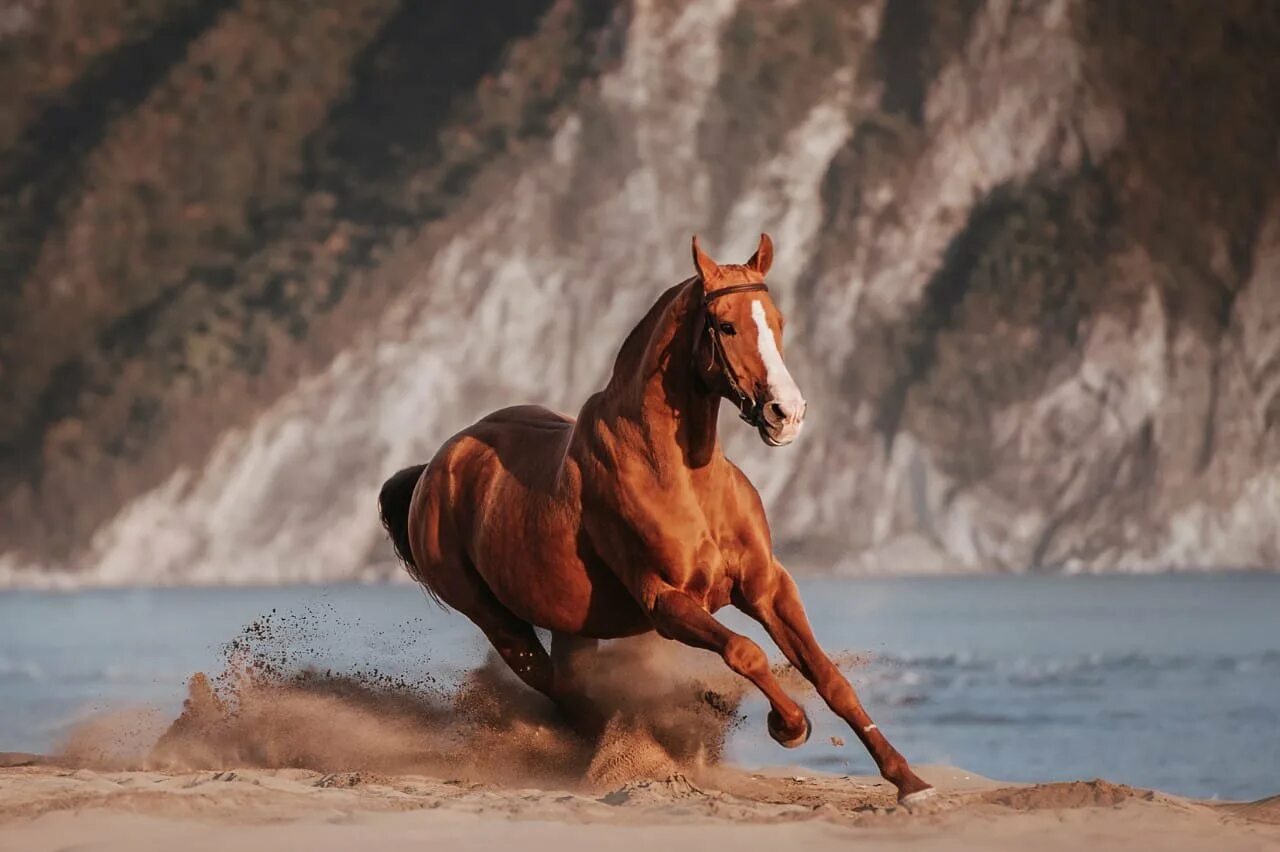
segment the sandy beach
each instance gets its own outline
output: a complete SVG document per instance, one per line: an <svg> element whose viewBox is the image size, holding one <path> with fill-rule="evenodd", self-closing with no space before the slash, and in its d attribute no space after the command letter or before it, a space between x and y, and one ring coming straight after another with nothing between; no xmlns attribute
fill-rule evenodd
<svg viewBox="0 0 1280 852"><path fill-rule="evenodd" d="M31 765L0 769L0 848L7 850L274 849L340 850L353 848L402 849L419 848L560 850L564 849L673 850L719 848L739 850L812 849L898 849L908 842L918 849L1090 849L1247 850L1280 849L1280 797L1246 805L1200 802L1098 781L1010 786L947 767L924 767L921 773L938 786L941 796L914 814L894 804L889 788L877 779L774 772L762 774L722 766L695 779L677 774L663 780L632 781L606 792L509 787L418 775L389 776L362 772L328 773L297 769L179 772L90 770Z"/></svg>

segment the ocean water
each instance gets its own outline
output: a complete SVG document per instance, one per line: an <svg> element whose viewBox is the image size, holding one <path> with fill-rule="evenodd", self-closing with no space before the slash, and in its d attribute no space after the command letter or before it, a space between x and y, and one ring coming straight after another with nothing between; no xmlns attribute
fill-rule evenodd
<svg viewBox="0 0 1280 852"><path fill-rule="evenodd" d="M819 638L830 652L853 651L870 659L849 671L872 716L900 750L916 763L952 763L993 778L1033 781L1099 777L1188 795L1246 800L1280 792L1280 575L1227 574L1190 576L1014 577L879 579L808 578L800 586ZM263 614L290 626L291 660L336 669L374 666L385 672L446 677L482 662L487 649L477 631L460 615L439 611L413 585L250 588L94 590L74 593L0 592L0 751L43 751L53 748L75 724L105 709L146 704L177 712L191 672L221 668L224 645ZM775 745L765 734L763 701L749 700L743 708L747 718L730 741L730 759L745 765L796 765L840 773L870 773L875 769L849 730L811 695L804 699L816 729L808 745L790 752ZM725 621L767 643L761 631L743 617L725 611Z"/></svg>

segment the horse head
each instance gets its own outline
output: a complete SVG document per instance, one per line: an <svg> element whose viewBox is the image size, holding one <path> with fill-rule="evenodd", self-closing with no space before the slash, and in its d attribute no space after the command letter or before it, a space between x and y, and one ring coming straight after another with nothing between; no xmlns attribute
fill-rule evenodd
<svg viewBox="0 0 1280 852"><path fill-rule="evenodd" d="M764 443L776 447L789 444L800 434L807 404L783 360L782 345L784 321L764 282L773 258L772 242L766 233L761 235L758 251L744 264L719 265L701 250L696 235L692 243L694 265L701 284L701 321L696 324L698 337L694 347L695 370L703 386L737 405L743 420L756 427Z"/></svg>

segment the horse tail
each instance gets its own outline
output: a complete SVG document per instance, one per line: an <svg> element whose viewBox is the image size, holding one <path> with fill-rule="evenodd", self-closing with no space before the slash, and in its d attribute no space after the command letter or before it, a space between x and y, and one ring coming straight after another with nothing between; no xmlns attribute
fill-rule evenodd
<svg viewBox="0 0 1280 852"><path fill-rule="evenodd" d="M427 465L423 464L399 470L384 483L379 493L379 508L382 524L392 541L396 554L410 574L416 579L420 579L418 569L413 559L409 536L409 516L410 506L415 487Z"/></svg>

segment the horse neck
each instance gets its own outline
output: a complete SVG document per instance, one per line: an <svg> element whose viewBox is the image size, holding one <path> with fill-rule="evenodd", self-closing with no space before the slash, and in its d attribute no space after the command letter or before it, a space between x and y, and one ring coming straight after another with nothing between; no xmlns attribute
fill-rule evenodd
<svg viewBox="0 0 1280 852"><path fill-rule="evenodd" d="M613 377L605 391L606 409L629 421L644 452L658 455L661 460L676 458L687 468L701 468L711 462L719 452L717 425L719 397L705 392L697 384L694 374L695 325L702 320L698 304L701 289L695 278L668 290L631 334L619 355Z"/></svg>

